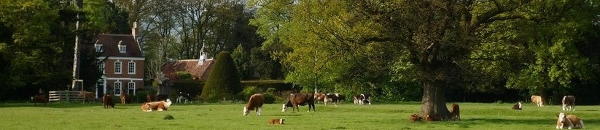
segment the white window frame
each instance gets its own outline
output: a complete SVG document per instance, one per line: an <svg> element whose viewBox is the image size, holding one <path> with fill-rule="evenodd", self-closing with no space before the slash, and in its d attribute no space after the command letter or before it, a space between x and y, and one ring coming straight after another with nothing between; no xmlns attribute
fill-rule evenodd
<svg viewBox="0 0 600 130"><path fill-rule="evenodd" d="M117 74L122 74L122 62L117 60L114 64L114 73Z"/></svg>
<svg viewBox="0 0 600 130"><path fill-rule="evenodd" d="M103 60L102 62L100 62L99 67L101 70L103 75L104 73L105 75L105 63Z"/></svg>
<svg viewBox="0 0 600 130"><path fill-rule="evenodd" d="M136 63L134 61L130 61L129 63L128 61L128 74L135 74L136 72L135 73Z"/></svg>
<svg viewBox="0 0 600 130"><path fill-rule="evenodd" d="M114 81L114 86L113 91L114 89L114 95L116 96L120 96L122 87L122 82L118 81L116 81L115 83Z"/></svg>
<svg viewBox="0 0 600 130"><path fill-rule="evenodd" d="M102 53L104 51L103 46L103 44L95 44L96 53L97 52Z"/></svg>
<svg viewBox="0 0 600 130"><path fill-rule="evenodd" d="M131 81L128 83L128 91L126 91L130 94L128 95L133 95L131 94L135 95L135 90L136 86L135 88L135 82Z"/></svg>
<svg viewBox="0 0 600 130"><path fill-rule="evenodd" d="M118 44L120 53L126 53L126 45L119 45Z"/></svg>

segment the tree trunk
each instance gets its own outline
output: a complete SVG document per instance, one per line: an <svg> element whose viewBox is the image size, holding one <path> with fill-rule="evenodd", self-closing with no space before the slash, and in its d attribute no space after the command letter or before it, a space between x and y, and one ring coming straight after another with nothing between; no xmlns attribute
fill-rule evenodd
<svg viewBox="0 0 600 130"><path fill-rule="evenodd" d="M422 117L426 117L427 114L431 117L435 117L443 120L448 118L449 116L450 118L450 113L446 106L445 95L445 90L446 88L444 82L439 80L436 80L432 82L423 82L423 90L422 105L421 110L418 114Z"/></svg>

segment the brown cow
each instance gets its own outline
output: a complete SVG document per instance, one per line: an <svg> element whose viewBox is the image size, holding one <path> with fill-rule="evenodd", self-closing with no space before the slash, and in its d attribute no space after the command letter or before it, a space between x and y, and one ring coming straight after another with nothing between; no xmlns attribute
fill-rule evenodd
<svg viewBox="0 0 600 130"><path fill-rule="evenodd" d="M166 99L166 101L147 102L142 103L141 110L146 112L150 112L154 110L161 111L165 111L169 108L172 103L170 99Z"/></svg>
<svg viewBox="0 0 600 130"><path fill-rule="evenodd" d="M115 104L113 101L113 97L109 94L108 93L106 94L102 97L102 101L104 105L104 108L108 109L109 108L114 108Z"/></svg>
<svg viewBox="0 0 600 130"><path fill-rule="evenodd" d="M450 113L452 117L449 119L455 119L460 120L460 109L458 104L454 103L453 103L451 112Z"/></svg>
<svg viewBox="0 0 600 130"><path fill-rule="evenodd" d="M130 103L131 101L131 97L126 93L121 93L120 97L119 97L122 104Z"/></svg>
<svg viewBox="0 0 600 130"><path fill-rule="evenodd" d="M515 105L513 105L512 109L517 110L522 110L522 103L521 102L517 102Z"/></svg>
<svg viewBox="0 0 600 130"><path fill-rule="evenodd" d="M532 94L531 99L532 104L537 105L539 107L543 107L543 100L541 96L537 95L533 95Z"/></svg>
<svg viewBox="0 0 600 130"><path fill-rule="evenodd" d="M314 96L314 95L310 93L294 93L296 94L291 94L288 98L288 99L285 105L284 103L283 106L282 112L285 112L287 107L291 107L294 109L292 110L293 112L296 108L299 112L299 110L298 106L300 105L303 106L307 104L308 104L308 109L309 113L312 107L313 111L316 111L315 108L315 106L314 101L315 103Z"/></svg>
<svg viewBox="0 0 600 130"><path fill-rule="evenodd" d="M563 111L568 111L570 110L574 111L575 109L574 110L575 104L575 98L576 100L575 96L569 95L565 96L564 96L562 100L562 107Z"/></svg>
<svg viewBox="0 0 600 130"><path fill-rule="evenodd" d="M429 122L432 121L439 121L442 119L436 116L431 116L428 114L427 114L424 119Z"/></svg>
<svg viewBox="0 0 600 130"><path fill-rule="evenodd" d="M39 93L37 94L32 97L31 98L31 99L35 106L36 105L38 104L36 103L44 103L45 106L48 102L48 100L45 94L43 93Z"/></svg>
<svg viewBox="0 0 600 130"><path fill-rule="evenodd" d="M562 129L566 128L571 129L585 128L583 121L579 118L574 115L565 115L565 114L561 112L557 117L558 117L556 129Z"/></svg>
<svg viewBox="0 0 600 130"><path fill-rule="evenodd" d="M262 110L261 109L264 103L264 96L261 94L255 94L250 97L248 102L246 106L243 111L243 115L247 116L251 110L256 110L257 114L258 115L260 116Z"/></svg>
<svg viewBox="0 0 600 130"><path fill-rule="evenodd" d="M270 119L268 123L269 124L284 124L284 120L286 119Z"/></svg>

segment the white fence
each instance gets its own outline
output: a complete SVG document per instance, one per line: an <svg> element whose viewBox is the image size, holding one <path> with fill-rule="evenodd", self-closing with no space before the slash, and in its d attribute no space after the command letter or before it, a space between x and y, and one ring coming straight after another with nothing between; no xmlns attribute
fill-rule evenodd
<svg viewBox="0 0 600 130"><path fill-rule="evenodd" d="M49 100L50 102L63 101L80 101L82 102L84 98L83 96L79 96L80 91L49 91Z"/></svg>

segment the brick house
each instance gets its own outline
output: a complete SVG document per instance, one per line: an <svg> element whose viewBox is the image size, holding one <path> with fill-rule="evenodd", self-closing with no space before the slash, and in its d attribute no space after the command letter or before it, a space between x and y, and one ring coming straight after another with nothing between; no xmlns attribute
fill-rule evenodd
<svg viewBox="0 0 600 130"><path fill-rule="evenodd" d="M179 79L177 72L187 72L191 75L193 80L198 81L206 81L213 67L213 62L214 60L212 58L208 59L206 53L202 50L204 50L204 46L200 51L200 58L196 59L186 59L182 60L170 61L162 65L160 69L161 71L165 76L165 78L167 78L172 82L177 82Z"/></svg>
<svg viewBox="0 0 600 130"><path fill-rule="evenodd" d="M135 95L136 90L144 88L144 66L145 58L137 41L135 35L135 30L133 34L101 34L97 36L97 40L95 46L96 51L102 54L96 59L104 61L99 65L103 73L102 77L98 80L96 85L97 97L101 97L104 93L110 92L116 96L120 96L121 93L127 93L130 95Z"/></svg>

